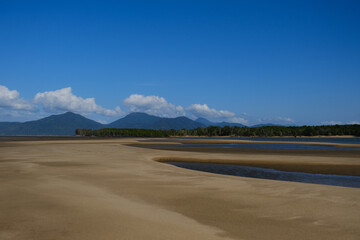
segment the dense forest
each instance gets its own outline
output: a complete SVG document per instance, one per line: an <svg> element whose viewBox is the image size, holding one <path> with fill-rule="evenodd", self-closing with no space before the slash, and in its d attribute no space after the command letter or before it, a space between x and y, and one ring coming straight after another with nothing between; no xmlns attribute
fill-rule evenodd
<svg viewBox="0 0 360 240"><path fill-rule="evenodd" d="M199 128L187 130L186 129L178 130L162 130L140 129L126 129L108 128L95 130L85 129L76 129L76 135L85 136L116 137L160 137L183 136L223 136L246 137L261 137L284 136L320 136L318 135L327 136L332 136L351 135L360 137L360 125L335 125L313 126L286 127L282 126L267 126L250 128L250 127L225 126L225 127L212 126L204 128Z"/></svg>

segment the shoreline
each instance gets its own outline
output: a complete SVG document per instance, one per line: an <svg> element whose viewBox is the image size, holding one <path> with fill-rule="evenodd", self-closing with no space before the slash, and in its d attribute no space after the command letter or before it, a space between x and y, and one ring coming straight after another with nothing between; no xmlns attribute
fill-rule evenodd
<svg viewBox="0 0 360 240"><path fill-rule="evenodd" d="M359 136L349 135L335 135L329 136L325 135L309 136L267 136L225 136L192 136L189 135L185 136L173 136L169 138L179 138L183 137L196 138L226 138L224 139L233 138L250 138L248 139L255 138L359 138L360 140L360 137Z"/></svg>
<svg viewBox="0 0 360 240"><path fill-rule="evenodd" d="M171 140L164 139L160 141L154 141L150 140L136 143L132 145L152 145L150 144L157 145L166 145L167 143L172 144L176 143L179 144L233 144L250 143L279 144L290 144L309 145L330 146L346 147L353 148L358 148L360 151L360 144L339 143L317 142L301 142L279 141L262 141L240 140L232 140L228 139L224 140L202 139L194 139L196 140L188 139L169 139ZM157 143L161 142L161 144Z"/></svg>
<svg viewBox="0 0 360 240"><path fill-rule="evenodd" d="M330 146L342 147L357 148L360 150L360 143L342 143L320 142L312 142L290 141L256 141L252 140L234 139L229 138L219 139L192 139L170 138L149 138L151 139L141 140L132 145L166 145L166 143L173 144L175 143L180 144L235 144L248 143L279 144L292 144L307 145Z"/></svg>
<svg viewBox="0 0 360 240"><path fill-rule="evenodd" d="M242 148L233 148L211 147L176 147L176 144L171 144L175 146L161 146L161 144L157 147L144 145L128 144L130 146L149 149L170 151L181 152L194 152L214 154L226 154L224 155L233 154L242 154L265 155L278 155L299 156L297 155L306 156L312 156L334 158L342 157L355 158L360 158L360 151L356 150L311 150L273 149L264 149Z"/></svg>

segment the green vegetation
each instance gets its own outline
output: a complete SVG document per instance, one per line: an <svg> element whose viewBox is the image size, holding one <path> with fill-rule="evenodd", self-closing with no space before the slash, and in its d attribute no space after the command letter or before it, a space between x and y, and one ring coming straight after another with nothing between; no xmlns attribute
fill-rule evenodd
<svg viewBox="0 0 360 240"><path fill-rule="evenodd" d="M159 137L182 136L225 136L248 137L261 137L284 136L317 136L321 135L326 136L338 136L347 135L360 136L360 125L354 125L335 125L313 126L288 127L280 126L267 126L250 128L248 127L227 126L223 127L216 126L212 126L204 128L199 128L188 130L184 129L180 130L162 130L140 129L128 129L108 128L95 130L85 129L76 129L76 135L87 136L116 137Z"/></svg>

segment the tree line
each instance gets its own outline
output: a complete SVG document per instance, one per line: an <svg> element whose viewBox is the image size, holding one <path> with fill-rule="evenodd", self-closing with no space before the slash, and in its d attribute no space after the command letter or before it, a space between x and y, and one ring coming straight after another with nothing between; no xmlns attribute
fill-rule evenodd
<svg viewBox="0 0 360 240"><path fill-rule="evenodd" d="M167 130L139 129L127 129L107 128L95 130L87 129L76 129L76 135L85 136L112 137L160 137L183 136L223 136L246 137L262 137L285 136L291 136L295 137L306 136L336 136L351 135L360 137L360 125L355 124L353 125L334 125L312 126L293 126L289 127L281 126L245 127L229 126L222 127L216 126L211 126L204 128L189 129L173 130L175 129Z"/></svg>

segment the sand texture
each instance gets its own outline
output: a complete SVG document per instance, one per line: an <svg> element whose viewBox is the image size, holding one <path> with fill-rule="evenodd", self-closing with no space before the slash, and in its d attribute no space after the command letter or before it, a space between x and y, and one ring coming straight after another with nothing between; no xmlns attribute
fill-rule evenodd
<svg viewBox="0 0 360 240"><path fill-rule="evenodd" d="M268 152L252 150L226 153L214 150L185 151L163 150L135 147L126 145L137 143L138 139L79 140L73 139L47 141L24 141L0 142L0 239L27 239L31 240L54 239L88 240L141 239L167 240L188 239L252 239L302 239L360 239L360 189L322 185L247 178L214 174L183 169L153 160L179 159L179 160L239 162L286 165L296 164L300 167L311 164L324 166L334 164L358 169L360 162L359 154L355 153L349 155L309 152L302 154L296 151Z"/></svg>

